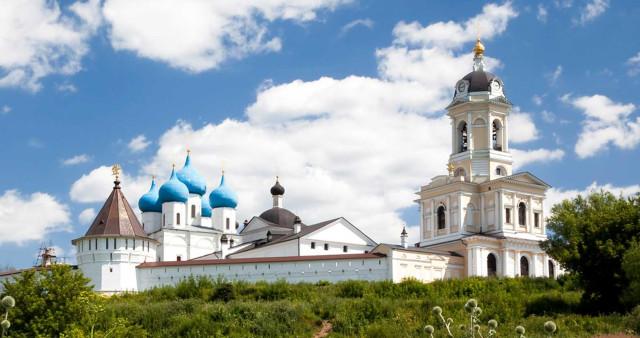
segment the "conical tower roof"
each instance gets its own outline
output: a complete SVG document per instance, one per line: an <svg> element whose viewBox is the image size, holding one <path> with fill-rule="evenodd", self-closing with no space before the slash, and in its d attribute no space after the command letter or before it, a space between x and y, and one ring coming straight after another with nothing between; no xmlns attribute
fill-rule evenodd
<svg viewBox="0 0 640 338"><path fill-rule="evenodd" d="M117 179L113 190L88 230L83 237L108 236L140 237L147 238L146 234L121 190L120 183Z"/></svg>

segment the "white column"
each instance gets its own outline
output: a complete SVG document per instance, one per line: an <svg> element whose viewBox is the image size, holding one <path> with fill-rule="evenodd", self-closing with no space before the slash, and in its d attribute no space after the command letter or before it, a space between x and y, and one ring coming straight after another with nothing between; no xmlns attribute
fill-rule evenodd
<svg viewBox="0 0 640 338"><path fill-rule="evenodd" d="M506 114L505 114L503 126L503 151L505 151L505 152L509 150L508 143L508 139L507 121L508 119Z"/></svg>
<svg viewBox="0 0 640 338"><path fill-rule="evenodd" d="M533 209L532 196L529 196L528 203L528 217L527 228L529 233L533 233L533 220L534 216L533 213Z"/></svg>
<svg viewBox="0 0 640 338"><path fill-rule="evenodd" d="M499 192L497 191L495 192L494 201L494 228L497 229L498 229L498 223L500 218L499 215L500 211L499 204Z"/></svg>
<svg viewBox="0 0 640 338"><path fill-rule="evenodd" d="M490 110L487 115L487 139L488 149L493 150L492 133L492 126L491 115Z"/></svg>
<svg viewBox="0 0 640 338"><path fill-rule="evenodd" d="M516 194L514 192L513 197L513 219L514 229L517 233L519 230L520 225L519 216L519 205L516 198Z"/></svg>
<svg viewBox="0 0 640 338"><path fill-rule="evenodd" d="M533 262L531 264L531 275L532 277L536 277L538 276L537 265L537 253L533 252L532 253L532 260Z"/></svg>
<svg viewBox="0 0 640 338"><path fill-rule="evenodd" d="M458 196L458 212L459 214L458 219L459 227L458 231L459 233L462 232L464 226L465 228L466 226L467 225L463 222L464 220L463 210L462 203L462 193L459 193Z"/></svg>
<svg viewBox="0 0 640 338"><path fill-rule="evenodd" d="M455 123L455 120L452 116L451 120L452 128L452 154L456 154L458 152L458 148L459 148L456 143L457 143L457 127Z"/></svg>
<svg viewBox="0 0 640 338"><path fill-rule="evenodd" d="M484 227L485 217L484 195L484 194L481 193L480 198L480 221L478 225L475 225L480 227L480 228Z"/></svg>
<svg viewBox="0 0 640 338"><path fill-rule="evenodd" d="M468 148L469 150L473 150L474 148L474 144L472 134L473 136L473 128L471 118L471 114L470 111L467 115L467 132Z"/></svg>
<svg viewBox="0 0 640 338"><path fill-rule="evenodd" d="M549 274L548 257L547 258L546 254L542 254L543 264L543 270L541 275L546 277L550 277Z"/></svg>
<svg viewBox="0 0 640 338"><path fill-rule="evenodd" d="M499 197L499 211L500 209L498 216L499 214L499 219L498 221L499 227L496 227L496 229L504 230L504 215L505 211L504 210L504 206L503 199L504 199L502 190L501 192L500 190L498 195Z"/></svg>
<svg viewBox="0 0 640 338"><path fill-rule="evenodd" d="M502 275L505 277L509 276L508 275L508 263L509 253L508 249L505 248L503 251L503 259L502 270L503 268Z"/></svg>
<svg viewBox="0 0 640 338"><path fill-rule="evenodd" d="M474 275L481 276L482 274L482 257L480 249L481 248L475 247L474 250L475 267L474 271Z"/></svg>
<svg viewBox="0 0 640 338"><path fill-rule="evenodd" d="M447 230L447 234L450 234L451 232L451 223L452 225L451 218L451 200L450 195L447 195L446 204L447 202L446 209L447 215L445 219L445 225Z"/></svg>
<svg viewBox="0 0 640 338"><path fill-rule="evenodd" d="M542 235L546 235L546 225L545 218L546 216L544 212L544 207L545 200L544 196L541 200L541 207L540 218L542 233Z"/></svg>
<svg viewBox="0 0 640 338"><path fill-rule="evenodd" d="M421 235L421 240L424 239L426 231L425 217L426 215L424 204L424 201L420 201L419 204L420 223Z"/></svg>
<svg viewBox="0 0 640 338"><path fill-rule="evenodd" d="M436 226L435 222L436 218L436 213L434 208L435 206L434 201L432 198L430 203L431 207L431 220L430 224L431 238L434 238L435 236L435 230Z"/></svg>
<svg viewBox="0 0 640 338"><path fill-rule="evenodd" d="M516 276L520 276L521 272L520 270L520 266L521 252L518 250L515 251L514 268L514 277Z"/></svg>

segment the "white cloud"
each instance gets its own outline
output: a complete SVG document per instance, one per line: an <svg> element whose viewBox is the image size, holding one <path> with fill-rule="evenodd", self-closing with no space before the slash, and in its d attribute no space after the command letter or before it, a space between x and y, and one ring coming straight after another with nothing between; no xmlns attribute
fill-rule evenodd
<svg viewBox="0 0 640 338"><path fill-rule="evenodd" d="M68 206L59 202L56 198L48 194L39 192L26 196L21 195L18 190L9 190L0 196L0 244L11 242L22 244L27 241L34 240L45 240L52 232L69 231L70 214Z"/></svg>
<svg viewBox="0 0 640 338"><path fill-rule="evenodd" d="M133 152L140 152L147 148L151 143L151 141L148 141L144 135L139 135L131 140L128 145L128 148Z"/></svg>
<svg viewBox="0 0 640 338"><path fill-rule="evenodd" d="M631 104L623 104L614 102L606 96L595 94L597 95L574 98L566 95L562 99L576 108L581 110L585 116L583 123L583 127L575 147L575 151L581 159L593 156L598 152L606 149L610 143L622 149L633 149L640 141L640 117L634 120L630 118L630 114L635 110L635 105Z"/></svg>
<svg viewBox="0 0 640 338"><path fill-rule="evenodd" d="M342 79L324 77L308 82L298 80L282 84L265 83L258 91L255 102L246 108L247 121L226 120L218 124L209 124L194 130L188 125L179 123L159 137L157 154L138 177L123 175L121 188L133 204L149 188L152 165L159 168L159 185L168 179L174 154L185 154L184 140L186 132L191 131L191 150L193 165L206 177L209 192L218 186L222 159L226 160L225 166L227 182L241 196L237 214L240 221L272 207L269 189L273 185L276 165L280 166L281 183L287 188L283 204L309 224L339 216L344 216L378 241L398 241L402 221L400 217L402 209L413 206L414 192L431 177L444 173L451 146L449 118L441 113L450 101L455 82L472 69L472 55L439 46L402 43L411 40L404 35L420 35L411 29L431 31L435 24L422 28L419 24L394 30L394 45L375 52L379 65L379 77L348 76ZM103 201L112 189L109 167L99 167L72 184L70 195L74 201L92 202ZM476 22L505 31L507 20L516 15L509 2L501 6L489 5L484 7L483 13L460 25L471 26ZM488 66L499 65L497 60L487 59ZM465 41L473 42L474 34L469 33ZM417 233L414 225L408 230Z"/></svg>
<svg viewBox="0 0 640 338"><path fill-rule="evenodd" d="M117 50L126 50L135 52L138 56L168 63L170 66L193 72L198 72L218 68L221 63L229 59L239 59L251 54L280 51L282 43L279 37L270 37L268 29L269 23L278 20L289 20L299 23L315 20L319 11L326 10L331 11L352 0L330 0L326 1L310 0L289 1L282 0L214 1L182 0L142 0L133 2L128 0L106 0L103 7L103 14L109 26L109 33L112 46Z"/></svg>
<svg viewBox="0 0 640 338"><path fill-rule="evenodd" d="M84 210L78 215L78 219L82 226L88 227L90 224L95 218L97 214L94 208L88 208Z"/></svg>
<svg viewBox="0 0 640 338"><path fill-rule="evenodd" d="M83 175L81 178L74 182L70 190L70 197L72 201L84 203L104 202L111 192L113 188L113 182L115 178L112 175L111 167L107 166L102 166L93 170L88 174ZM123 190L128 196L138 196L133 199L128 201L137 205L138 198L149 189L150 180L140 177L138 182L129 177L123 169L120 173L120 181L122 182Z"/></svg>
<svg viewBox="0 0 640 338"><path fill-rule="evenodd" d="M520 150L511 148L511 152L514 160L513 167L514 170L520 169L528 164L535 162L542 162L544 163L552 161L561 161L565 154L563 150L559 149L551 150L542 148L535 150Z"/></svg>
<svg viewBox="0 0 640 338"><path fill-rule="evenodd" d="M552 113L545 110L541 113L544 121L548 123L553 123L555 120L555 114Z"/></svg>
<svg viewBox="0 0 640 338"><path fill-rule="evenodd" d="M640 185L632 185L619 187L610 184L601 185L594 181L592 184L581 190L573 189L566 190L562 188L552 188L547 191L547 197L545 201L545 209L544 211L546 215L551 215L550 210L553 205L560 203L564 200L574 198L578 195L585 196L589 195L593 191L598 191L602 189L610 192L617 196L621 195L625 197L631 196L640 191Z"/></svg>
<svg viewBox="0 0 640 338"><path fill-rule="evenodd" d="M557 8L564 9L572 7L573 3L573 0L555 0L554 3L554 4Z"/></svg>
<svg viewBox="0 0 640 338"><path fill-rule="evenodd" d="M539 95L535 95L532 97L532 101L538 106L540 106L543 102L543 98L546 94L541 96Z"/></svg>
<svg viewBox="0 0 640 338"><path fill-rule="evenodd" d="M584 26L588 22L593 20L604 13L609 5L609 0L593 0L585 6L582 10L580 14L580 18L573 21Z"/></svg>
<svg viewBox="0 0 640 338"><path fill-rule="evenodd" d="M342 36L349 32L351 29L359 25L366 27L370 29L373 28L373 22L371 19L367 18L365 19L358 19L351 22L342 27L341 33L340 35Z"/></svg>
<svg viewBox="0 0 640 338"><path fill-rule="evenodd" d="M28 146L31 148L41 148L45 145L42 142L35 138L31 138L28 142Z"/></svg>
<svg viewBox="0 0 640 338"><path fill-rule="evenodd" d="M541 22L545 23L547 20L548 12L546 8L543 4L539 4L536 18Z"/></svg>
<svg viewBox="0 0 640 338"><path fill-rule="evenodd" d="M75 165L88 162L92 160L91 159L88 155L84 154L80 154L82 155L77 155L73 157L66 159L62 160L62 164L65 166Z"/></svg>
<svg viewBox="0 0 640 338"><path fill-rule="evenodd" d="M507 131L509 135L509 141L513 143L522 143L532 141L538 139L538 131L532 119L531 114L519 111L521 110L517 107L514 107L513 111L510 115L509 120Z"/></svg>
<svg viewBox="0 0 640 338"><path fill-rule="evenodd" d="M66 83L62 83L64 84L60 84L57 89L60 91L72 93L77 91L77 88L72 84Z"/></svg>
<svg viewBox="0 0 640 338"><path fill-rule="evenodd" d="M632 57L627 60L627 64L630 66L628 73L629 76L634 76L640 73L640 52L637 52L639 53Z"/></svg>
<svg viewBox="0 0 640 338"><path fill-rule="evenodd" d="M63 15L59 5L57 1L35 0L33 1L0 1L0 50L6 51L0 54L0 87L20 87L32 91L38 91L41 87L40 79L51 74L72 75L81 70L81 59L88 51L87 41L95 31L93 23L86 21L90 17L85 13L95 11L99 4L99 0L92 0L85 3L76 3L68 7L74 15Z"/></svg>
<svg viewBox="0 0 640 338"><path fill-rule="evenodd" d="M464 43L475 40L477 33L477 27L481 26L483 39L489 40L501 34L506 30L509 20L516 18L518 14L512 6L510 1L502 5L488 4L483 7L482 13L470 19L463 23L457 23L452 21L435 23L423 28L419 22L408 23L400 22L394 29L394 34L396 38L395 42L402 44L415 44L427 47L436 47L454 49L462 47Z"/></svg>
<svg viewBox="0 0 640 338"><path fill-rule="evenodd" d="M545 74L545 75L549 80L551 84L555 84L561 75L563 71L563 67L560 65L558 65L554 71L550 73Z"/></svg>
<svg viewBox="0 0 640 338"><path fill-rule="evenodd" d="M10 106L6 105L4 105L1 110L2 114L7 114L13 109Z"/></svg>

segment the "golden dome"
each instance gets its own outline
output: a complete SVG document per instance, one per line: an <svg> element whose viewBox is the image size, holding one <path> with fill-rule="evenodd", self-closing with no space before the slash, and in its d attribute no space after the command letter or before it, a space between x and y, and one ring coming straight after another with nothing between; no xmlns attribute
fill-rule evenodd
<svg viewBox="0 0 640 338"><path fill-rule="evenodd" d="M477 39L477 43L475 45L473 49L474 54L477 55L482 55L485 49L484 45L480 42L480 39Z"/></svg>

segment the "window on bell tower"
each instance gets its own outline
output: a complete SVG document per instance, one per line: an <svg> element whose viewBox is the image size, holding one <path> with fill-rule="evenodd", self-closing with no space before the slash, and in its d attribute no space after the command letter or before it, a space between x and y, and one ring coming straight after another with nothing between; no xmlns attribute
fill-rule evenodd
<svg viewBox="0 0 640 338"><path fill-rule="evenodd" d="M518 217L519 225L524 226L526 225L526 205L524 202L520 202L518 208Z"/></svg>
<svg viewBox="0 0 640 338"><path fill-rule="evenodd" d="M494 120L492 124L492 148L495 150L502 151L502 145L503 141L502 132L502 128L501 124L498 120Z"/></svg>
<svg viewBox="0 0 640 338"><path fill-rule="evenodd" d="M462 121L459 125L458 130L458 143L459 151L457 152L464 152L468 150L468 139L467 126L466 122Z"/></svg>
<svg viewBox="0 0 640 338"><path fill-rule="evenodd" d="M437 210L437 224L438 230L443 229L445 229L446 226L445 221L445 210L444 206L439 206Z"/></svg>

